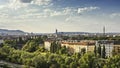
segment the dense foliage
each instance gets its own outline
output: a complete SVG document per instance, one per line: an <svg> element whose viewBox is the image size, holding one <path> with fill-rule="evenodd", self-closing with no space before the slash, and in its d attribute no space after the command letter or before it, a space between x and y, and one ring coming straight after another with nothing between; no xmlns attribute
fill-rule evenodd
<svg viewBox="0 0 120 68"><path fill-rule="evenodd" d="M120 62L120 55L116 55L112 57L108 58L105 58L105 50L104 50L105 48L103 47L102 57L98 56L101 55L101 50L100 45L97 49L96 47L94 48L98 50L94 50L94 53L90 52L86 53L85 49L82 49L81 53L77 53L69 54L66 47L61 47L60 44L59 44L55 42L52 43L50 50L50 52L46 50L44 50L46 49L42 46L38 44L43 44L43 40L39 38L39 40L40 40L42 41L38 41L38 37L37 39L31 39L26 42L22 48L23 49L16 49L15 46L16 44L11 43L8 45L4 44L0 49L0 60L6 61L9 62L18 64L22 65L26 65L22 68L26 67L24 68L31 68L29 67L38 68L119 68ZM9 41L4 42L7 43L9 43ZM14 46L11 45L13 44Z"/></svg>

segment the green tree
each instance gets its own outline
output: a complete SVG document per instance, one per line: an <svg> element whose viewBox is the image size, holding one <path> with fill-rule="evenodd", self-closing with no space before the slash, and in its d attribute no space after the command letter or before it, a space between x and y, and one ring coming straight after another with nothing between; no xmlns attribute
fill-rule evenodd
<svg viewBox="0 0 120 68"><path fill-rule="evenodd" d="M98 49L98 53L100 57L101 55L101 46L99 44Z"/></svg>
<svg viewBox="0 0 120 68"><path fill-rule="evenodd" d="M65 46L61 47L61 49L59 50L59 54L67 54L68 52L68 48L67 50L66 46Z"/></svg>
<svg viewBox="0 0 120 68"><path fill-rule="evenodd" d="M50 64L52 64L57 63L56 58L57 58L56 55L52 54L50 54L48 58L49 65Z"/></svg>
<svg viewBox="0 0 120 68"><path fill-rule="evenodd" d="M67 68L65 64L60 64L60 68Z"/></svg>
<svg viewBox="0 0 120 68"><path fill-rule="evenodd" d="M59 43L55 44L57 45L57 48L56 53L58 54L61 48L61 44Z"/></svg>
<svg viewBox="0 0 120 68"><path fill-rule="evenodd" d="M60 56L56 54L51 54L48 58L49 68L59 68L60 66L59 62L60 63L63 62L59 60L60 58Z"/></svg>
<svg viewBox="0 0 120 68"><path fill-rule="evenodd" d="M55 53L56 49L56 44L55 40L52 44L51 42L50 51L51 53Z"/></svg>
<svg viewBox="0 0 120 68"><path fill-rule="evenodd" d="M18 44L24 44L25 41L21 38L23 37L19 37L17 41L18 41Z"/></svg>
<svg viewBox="0 0 120 68"><path fill-rule="evenodd" d="M61 45L55 41L52 43L51 42L50 51L52 53L58 53L61 48Z"/></svg>
<svg viewBox="0 0 120 68"><path fill-rule="evenodd" d="M22 51L18 50L13 50L9 56L10 60L10 62L19 64L23 64L22 63L21 57Z"/></svg>
<svg viewBox="0 0 120 68"><path fill-rule="evenodd" d="M32 41L28 41L23 47L22 50L29 52L33 52L37 50L39 48L39 44L37 43L33 40L30 40Z"/></svg>
<svg viewBox="0 0 120 68"><path fill-rule="evenodd" d="M73 56L74 60L78 61L81 57L81 53L75 53L71 56Z"/></svg>
<svg viewBox="0 0 120 68"><path fill-rule="evenodd" d="M40 37L36 37L38 38L34 39L36 43L40 44L44 44L44 42L42 38Z"/></svg>
<svg viewBox="0 0 120 68"><path fill-rule="evenodd" d="M16 43L16 41L14 40L5 40L3 44L4 45L6 45L12 47L17 48Z"/></svg>
<svg viewBox="0 0 120 68"><path fill-rule="evenodd" d="M8 57L14 49L15 48L11 48L10 46L5 45L1 48L0 49L0 59L9 61L9 58Z"/></svg>
<svg viewBox="0 0 120 68"><path fill-rule="evenodd" d="M68 40L69 38L69 36L62 36L63 41L64 40Z"/></svg>
<svg viewBox="0 0 120 68"><path fill-rule="evenodd" d="M102 56L102 58L105 58L106 56L105 45L103 45Z"/></svg>
<svg viewBox="0 0 120 68"><path fill-rule="evenodd" d="M94 68L94 66L96 62L95 61L95 57L94 53L87 53L81 57L79 61L80 67L81 68Z"/></svg>
<svg viewBox="0 0 120 68"><path fill-rule="evenodd" d="M56 64L51 64L49 68L60 68L59 65L60 64L54 63Z"/></svg>
<svg viewBox="0 0 120 68"><path fill-rule="evenodd" d="M94 51L95 56L97 56L97 49L95 44Z"/></svg>
<svg viewBox="0 0 120 68"><path fill-rule="evenodd" d="M71 57L66 57L65 62L65 64L69 65L73 60Z"/></svg>
<svg viewBox="0 0 120 68"><path fill-rule="evenodd" d="M24 65L28 65L28 66L32 65L32 58L35 56L37 56L33 53L23 51L20 57L22 61L22 62Z"/></svg>
<svg viewBox="0 0 120 68"><path fill-rule="evenodd" d="M48 64L45 59L46 58L40 55L37 56L36 55L33 59L33 64L35 68L48 68Z"/></svg>
<svg viewBox="0 0 120 68"><path fill-rule="evenodd" d="M84 48L83 49L82 47L81 52L83 56L86 52L86 49Z"/></svg>
<svg viewBox="0 0 120 68"><path fill-rule="evenodd" d="M70 64L70 68L77 68L77 63L75 62L71 62Z"/></svg>
<svg viewBox="0 0 120 68"><path fill-rule="evenodd" d="M115 56L116 55L115 48L115 46L112 51L112 55Z"/></svg>
<svg viewBox="0 0 120 68"><path fill-rule="evenodd" d="M35 52L47 52L47 50L43 47L39 47L39 49Z"/></svg>
<svg viewBox="0 0 120 68"><path fill-rule="evenodd" d="M120 66L120 55L115 55L115 56L108 58L106 66L108 67L106 68L119 68Z"/></svg>
<svg viewBox="0 0 120 68"><path fill-rule="evenodd" d="M45 35L41 37L44 41L45 40L48 38L47 35Z"/></svg>

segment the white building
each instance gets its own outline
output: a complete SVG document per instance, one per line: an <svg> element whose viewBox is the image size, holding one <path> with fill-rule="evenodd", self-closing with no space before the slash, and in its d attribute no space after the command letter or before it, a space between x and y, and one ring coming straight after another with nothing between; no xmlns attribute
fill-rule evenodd
<svg viewBox="0 0 120 68"><path fill-rule="evenodd" d="M103 40L98 40L100 41L96 41L96 47L97 49L100 44L102 50L104 45L105 46L105 50L106 54L107 57L111 57L112 56L112 52L114 44L114 42L113 41ZM102 54L102 51L101 52Z"/></svg>
<svg viewBox="0 0 120 68"><path fill-rule="evenodd" d="M0 44L1 44L5 41L3 39L0 39Z"/></svg>
<svg viewBox="0 0 120 68"><path fill-rule="evenodd" d="M49 51L50 51L50 47L52 42L50 41L45 41L44 44L45 49Z"/></svg>

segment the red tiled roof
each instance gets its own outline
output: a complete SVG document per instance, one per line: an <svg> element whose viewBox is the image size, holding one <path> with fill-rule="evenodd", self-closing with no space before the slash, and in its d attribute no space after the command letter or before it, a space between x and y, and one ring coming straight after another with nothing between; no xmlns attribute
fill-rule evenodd
<svg viewBox="0 0 120 68"><path fill-rule="evenodd" d="M95 43L91 42L73 42L75 43L67 42L62 42L62 44L66 44L73 45L95 45Z"/></svg>

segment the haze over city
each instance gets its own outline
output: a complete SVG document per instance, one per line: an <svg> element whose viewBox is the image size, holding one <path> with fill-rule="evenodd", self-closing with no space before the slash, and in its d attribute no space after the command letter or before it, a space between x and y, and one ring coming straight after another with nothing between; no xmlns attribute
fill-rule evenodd
<svg viewBox="0 0 120 68"><path fill-rule="evenodd" d="M119 9L120 4L120 0L0 0L0 29L12 29L16 30L17 29L22 30L28 32L46 33L53 32L57 29L60 31L75 32L102 32L103 25L104 27L105 25L107 33L108 32L120 32L119 29L120 31L119 25L120 27L120 7Z"/></svg>

